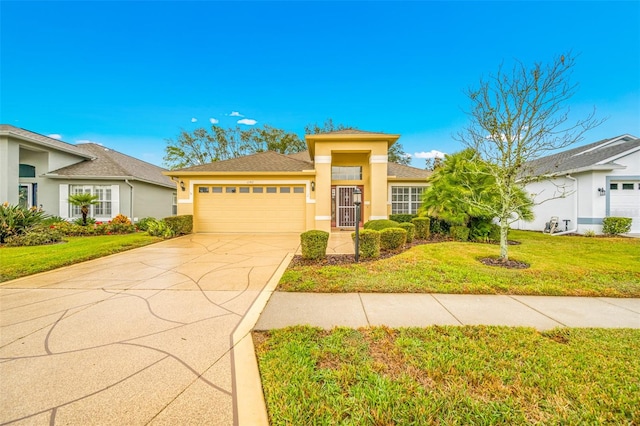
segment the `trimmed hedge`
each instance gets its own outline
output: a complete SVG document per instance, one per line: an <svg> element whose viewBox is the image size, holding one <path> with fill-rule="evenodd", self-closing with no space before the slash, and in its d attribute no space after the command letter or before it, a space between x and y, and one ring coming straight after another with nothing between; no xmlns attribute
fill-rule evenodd
<svg viewBox="0 0 640 426"><path fill-rule="evenodd" d="M375 230L368 229L364 229L359 232L359 247L360 257L365 258L378 258L380 255L380 232ZM353 242L355 242L355 232L352 232L351 234Z"/></svg>
<svg viewBox="0 0 640 426"><path fill-rule="evenodd" d="M415 234L416 238L423 239L428 239L430 236L430 218L426 217L419 217L411 219L411 223L415 226Z"/></svg>
<svg viewBox="0 0 640 426"><path fill-rule="evenodd" d="M325 257L330 234L327 232L319 230L310 230L301 234L301 243L302 257L305 259L317 260Z"/></svg>
<svg viewBox="0 0 640 426"><path fill-rule="evenodd" d="M415 214L391 214L389 217L390 220L395 221L399 223L411 223L412 219L413 219L419 216Z"/></svg>
<svg viewBox="0 0 640 426"><path fill-rule="evenodd" d="M409 243L413 242L416 232L416 227L413 223L407 222L401 222L398 226L399 228L403 229L408 232L407 233L406 242Z"/></svg>
<svg viewBox="0 0 640 426"><path fill-rule="evenodd" d="M617 235L627 233L630 231L632 223L632 219L625 217L607 217L603 219L603 233L609 235Z"/></svg>
<svg viewBox="0 0 640 426"><path fill-rule="evenodd" d="M401 250L404 246L406 242L407 238L407 230L397 227L395 228L386 228L380 231L380 246L382 250L394 251Z"/></svg>
<svg viewBox="0 0 640 426"><path fill-rule="evenodd" d="M380 219L378 220L373 220L369 221L364 224L364 228L372 230L380 231L383 229L394 227L398 227L399 223L395 221L387 219Z"/></svg>
<svg viewBox="0 0 640 426"><path fill-rule="evenodd" d="M450 229L450 234L455 240L460 241L468 241L469 237L470 230L468 227L464 226L451 226Z"/></svg>
<svg viewBox="0 0 640 426"><path fill-rule="evenodd" d="M181 235L190 234L193 229L193 215L180 215L178 216L173 216L167 217L163 219L167 225L171 228L175 235Z"/></svg>

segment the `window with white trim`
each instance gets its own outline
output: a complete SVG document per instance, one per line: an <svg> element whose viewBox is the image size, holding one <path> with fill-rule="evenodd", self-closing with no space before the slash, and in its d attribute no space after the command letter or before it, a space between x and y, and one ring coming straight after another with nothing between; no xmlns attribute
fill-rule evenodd
<svg viewBox="0 0 640 426"><path fill-rule="evenodd" d="M111 217L112 213L112 186L74 185L70 185L69 194L74 195L86 193L97 196L97 204L90 205L89 214L90 217ZM82 217L81 207L70 204L70 217Z"/></svg>
<svg viewBox="0 0 640 426"><path fill-rule="evenodd" d="M403 187L395 186L391 188L392 190L392 214L417 214L422 204L422 194L425 187Z"/></svg>

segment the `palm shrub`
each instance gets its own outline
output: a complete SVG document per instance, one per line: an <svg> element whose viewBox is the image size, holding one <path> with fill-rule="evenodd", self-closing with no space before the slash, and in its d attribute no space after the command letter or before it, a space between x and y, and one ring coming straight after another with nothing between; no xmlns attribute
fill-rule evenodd
<svg viewBox="0 0 640 426"><path fill-rule="evenodd" d="M141 219L137 222L137 226L139 230L143 231L147 231L148 223L158 220L152 217L146 217Z"/></svg>
<svg viewBox="0 0 640 426"><path fill-rule="evenodd" d="M627 233L630 231L632 223L632 219L624 217L607 217L603 219L603 233L607 235L617 235Z"/></svg>
<svg viewBox="0 0 640 426"><path fill-rule="evenodd" d="M155 220L147 222L147 233L152 236L158 236L166 239L174 237L175 233L171 227L163 220L157 220L153 219Z"/></svg>
<svg viewBox="0 0 640 426"><path fill-rule="evenodd" d="M428 239L430 236L430 222L431 224L430 218L426 217L418 217L411 220L411 222L415 227L415 236L420 239Z"/></svg>
<svg viewBox="0 0 640 426"><path fill-rule="evenodd" d="M404 229L407 233L406 242L409 243L413 242L416 232L416 227L413 223L407 222L401 222L398 226L399 228Z"/></svg>
<svg viewBox="0 0 640 426"><path fill-rule="evenodd" d="M407 238L407 230L397 227L395 228L386 228L380 231L380 247L382 250L395 251L401 250L404 246L406 242Z"/></svg>
<svg viewBox="0 0 640 426"><path fill-rule="evenodd" d="M4 243L8 237L25 233L29 228L42 222L47 217L44 211L35 207L29 208L25 208L18 205L10 205L7 201L0 206L0 243Z"/></svg>
<svg viewBox="0 0 640 426"><path fill-rule="evenodd" d="M328 232L319 230L310 230L301 234L301 246L302 256L304 259L317 260L325 257L330 234Z"/></svg>
<svg viewBox="0 0 640 426"><path fill-rule="evenodd" d="M364 224L364 229L369 229L379 231L386 228L398 227L399 223L395 221L387 219L381 219L377 220L373 220L369 221Z"/></svg>
<svg viewBox="0 0 640 426"><path fill-rule="evenodd" d="M83 225L87 225L87 216L89 211L89 207L99 203L97 195L93 195L89 193L78 193L80 194L75 194L68 197L68 202L73 205L80 207L82 215Z"/></svg>
<svg viewBox="0 0 640 426"><path fill-rule="evenodd" d="M359 232L359 253L360 257L365 258L376 258L380 257L380 232L375 230L369 229L364 229ZM351 234L353 242L355 242L355 232L352 232Z"/></svg>

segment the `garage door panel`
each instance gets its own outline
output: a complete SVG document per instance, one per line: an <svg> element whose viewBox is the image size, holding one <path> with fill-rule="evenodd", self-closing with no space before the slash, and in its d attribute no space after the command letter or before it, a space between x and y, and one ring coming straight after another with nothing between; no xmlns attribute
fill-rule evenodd
<svg viewBox="0 0 640 426"><path fill-rule="evenodd" d="M236 186L236 192L227 192L227 187L223 187L221 192L210 191L201 193L197 188L194 203L194 217L197 232L301 232L305 230L305 216L306 198L304 192L293 192L293 185L284 185L291 192L280 192L280 186L276 186L277 192L269 192L263 187L263 192L253 192L253 187L249 188L249 192L239 192Z"/></svg>

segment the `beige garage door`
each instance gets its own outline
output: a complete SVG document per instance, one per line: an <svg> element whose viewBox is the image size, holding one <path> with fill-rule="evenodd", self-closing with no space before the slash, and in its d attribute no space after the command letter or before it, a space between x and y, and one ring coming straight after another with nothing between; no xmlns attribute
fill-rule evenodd
<svg viewBox="0 0 640 426"><path fill-rule="evenodd" d="M196 232L247 232L258 233L281 232L303 232L305 228L305 186L285 185L259 185L245 186L223 185L197 185L195 189L194 212L194 219Z"/></svg>

